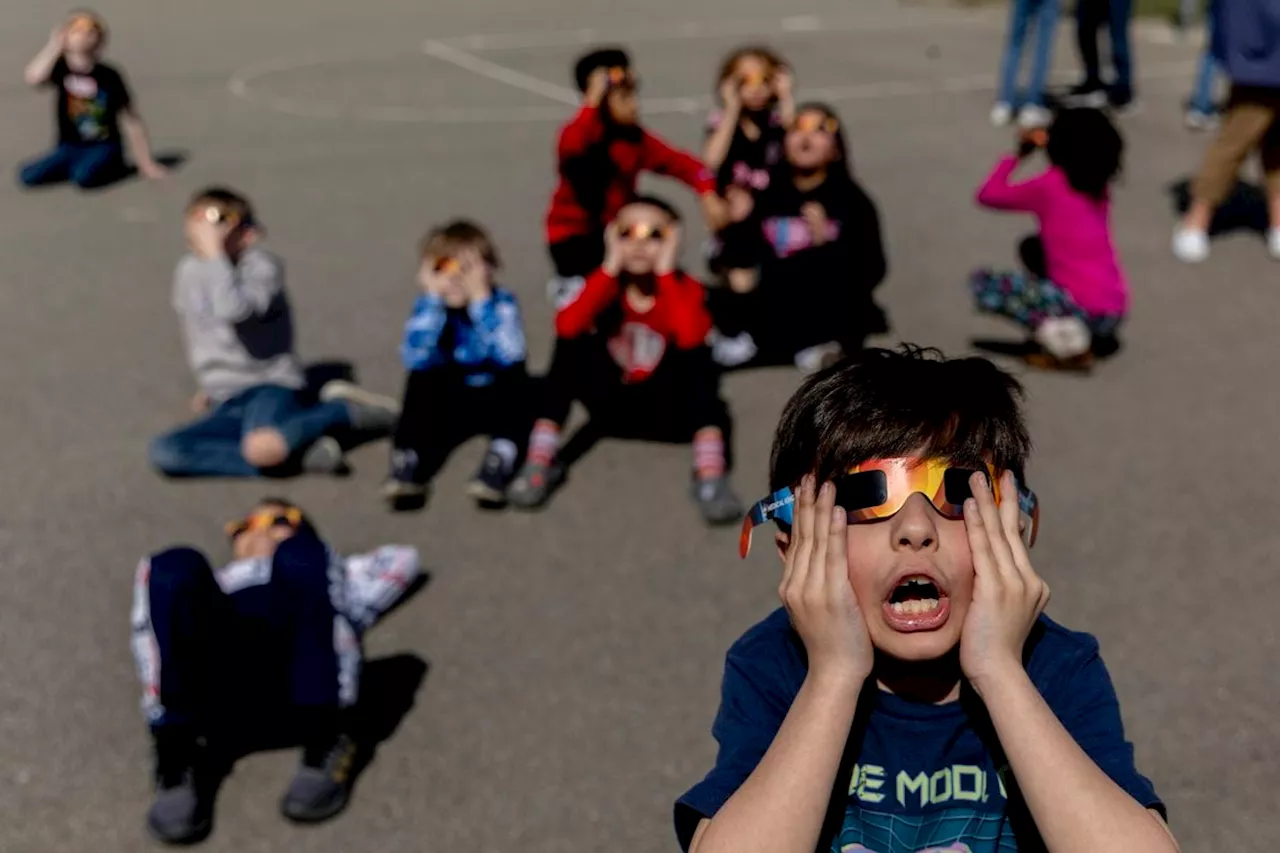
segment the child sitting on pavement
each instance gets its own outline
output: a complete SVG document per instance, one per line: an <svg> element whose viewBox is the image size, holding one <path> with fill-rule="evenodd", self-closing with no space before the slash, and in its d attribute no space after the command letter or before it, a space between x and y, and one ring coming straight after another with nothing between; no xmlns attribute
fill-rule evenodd
<svg viewBox="0 0 1280 853"><path fill-rule="evenodd" d="M945 360L933 353L906 348L903 352L870 350L807 380L787 404L776 432L770 466L771 496L753 507L744 525L743 554L753 526L775 519L783 606L747 632L728 652L714 734L720 746L714 769L675 804L675 824L681 847L696 853L814 853L936 853L1027 850L1177 853L1161 800L1135 766L1133 746L1125 738L1116 694L1094 637L1067 629L1043 614L1050 592L1029 559L1039 514L1022 477L1030 448L1016 381L984 359Z"/></svg>
<svg viewBox="0 0 1280 853"><path fill-rule="evenodd" d="M694 442L693 499L708 524L736 523L742 510L728 482L727 441L730 419L718 389L705 338L711 326L702 285L676 267L680 243L679 216L671 206L656 198L638 197L622 208L606 233L605 263L588 277L583 288L557 312L555 349L529 445L526 462L508 491L509 502L522 509L541 507L566 475L559 458L560 434L574 400L582 402L590 414L593 428L603 434Z"/></svg>
<svg viewBox="0 0 1280 853"><path fill-rule="evenodd" d="M1129 291L1110 229L1111 185L1121 170L1123 139L1104 113L1087 107L1060 111L1048 131L1023 133L1016 154L1003 156L977 193L977 204L991 209L1034 213L1039 223L1039 236L1023 243L1022 254L1025 270L1013 272L976 271L970 282L980 310L1012 318L1031 333L1036 347L1026 355L1031 365L1051 369L1088 369L1096 356L1112 355L1117 350L1116 334L1129 309ZM1046 151L1049 169L1021 183L1011 182L1014 173L1023 162L1042 146Z"/></svg>
<svg viewBox="0 0 1280 853"><path fill-rule="evenodd" d="M337 473L345 468L342 448L333 433L340 431L387 433L394 429L398 408L395 402L338 379L328 383L320 391L318 404L304 393L304 372L293 350L293 327L281 260L259 245L262 230L247 199L232 190L214 187L196 193L184 213L184 229L190 249L176 267L172 302L182 324L189 362L200 388L191 404L199 419L153 440L149 448L150 463L165 475L176 477L216 476L241 477L286 473L299 466L306 471Z"/></svg>
<svg viewBox="0 0 1280 853"><path fill-rule="evenodd" d="M560 131L557 147L559 179L546 216L546 237L556 273L551 290L557 303L571 297L586 276L604 262L604 228L636 194L636 182L641 172L650 172L676 179L698 192L708 219L721 222L723 208L715 194L715 176L692 154L675 148L640 125L639 83L626 52L615 47L591 50L576 62L574 78L584 98L580 109Z"/></svg>
<svg viewBox="0 0 1280 853"><path fill-rule="evenodd" d="M390 474L382 492L394 509L411 508L425 501L428 482L455 446L478 433L489 436L489 445L479 469L466 489L483 507L503 505L505 494L529 433L525 337L518 301L512 292L493 283L493 275L501 263L491 238L479 225L461 219L433 229L422 241L418 281L423 293L418 297L406 326L401 352L407 372L401 415L393 440Z"/></svg>
<svg viewBox="0 0 1280 853"><path fill-rule="evenodd" d="M168 171L154 159L144 124L121 72L99 60L108 35L104 21L93 12L78 9L64 23L55 28L47 45L29 62L24 74L27 85L56 87L55 112L58 142L52 151L20 167L19 182L26 187L69 181L84 189L100 187L122 178L127 173L121 139L126 137L140 173L151 180L164 177Z"/></svg>
<svg viewBox="0 0 1280 853"><path fill-rule="evenodd" d="M242 520L228 525L233 561L216 569L201 552L188 547L170 548L141 561L136 574L132 615L132 648L143 687L142 707L154 742L156 796L146 819L152 834L165 843L188 844L204 838L211 829L213 795L229 758L267 729L296 735L303 748L302 761L282 800L282 814L296 822L316 822L335 816L348 802L358 745L352 738L351 709L358 698L362 657L360 636L400 600L422 572L415 548L391 545L343 559L326 545L301 509L281 498L265 498Z"/></svg>

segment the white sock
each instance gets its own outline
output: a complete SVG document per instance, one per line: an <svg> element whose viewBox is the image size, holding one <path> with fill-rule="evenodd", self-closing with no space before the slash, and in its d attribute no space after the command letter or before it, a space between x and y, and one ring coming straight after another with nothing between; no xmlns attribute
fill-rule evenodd
<svg viewBox="0 0 1280 853"><path fill-rule="evenodd" d="M512 440L504 438L498 438L492 440L489 445L489 450L497 455L502 459L505 471L511 471L514 467L517 455L517 448L515 444Z"/></svg>

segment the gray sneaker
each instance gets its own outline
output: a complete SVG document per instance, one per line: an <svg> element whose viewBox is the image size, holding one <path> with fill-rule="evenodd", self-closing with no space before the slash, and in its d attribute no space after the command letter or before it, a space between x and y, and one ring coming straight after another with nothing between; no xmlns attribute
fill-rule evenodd
<svg viewBox="0 0 1280 853"><path fill-rule="evenodd" d="M562 484L565 478L565 470L557 460L547 465L526 462L507 489L507 499L510 504L518 509L531 510L543 507L554 490Z"/></svg>
<svg viewBox="0 0 1280 853"><path fill-rule="evenodd" d="M147 815L147 828L157 840L169 844L192 844L205 838L210 832L212 820L208 797L202 795L191 760L195 757L195 744L182 739L161 735L155 739L155 797Z"/></svg>
<svg viewBox="0 0 1280 853"><path fill-rule="evenodd" d="M312 823L326 820L340 813L349 802L352 780L351 773L356 755L356 745L347 735L340 735L329 750L321 756L305 755L281 802L281 811L286 818L299 823Z"/></svg>
<svg viewBox="0 0 1280 853"><path fill-rule="evenodd" d="M333 436L322 436L311 445L305 452L302 459L302 468L307 473L330 474L337 474L345 472L347 468L343 451L339 442Z"/></svg>
<svg viewBox="0 0 1280 853"><path fill-rule="evenodd" d="M735 524L742 519L744 510L739 500L732 490L727 476L722 476L694 481L691 490L691 495L707 525L716 526Z"/></svg>
<svg viewBox="0 0 1280 853"><path fill-rule="evenodd" d="M390 397L372 392L346 380L334 380L325 384L320 390L319 397L322 402L341 401L346 404L352 427L357 430L370 432L389 433L394 431L400 414L400 404Z"/></svg>

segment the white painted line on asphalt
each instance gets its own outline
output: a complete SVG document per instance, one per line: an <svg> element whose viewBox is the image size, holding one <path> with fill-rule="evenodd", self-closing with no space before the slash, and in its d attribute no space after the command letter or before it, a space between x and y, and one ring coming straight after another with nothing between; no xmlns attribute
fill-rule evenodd
<svg viewBox="0 0 1280 853"><path fill-rule="evenodd" d="M577 107L582 97L577 92L479 57L431 38L422 43L422 50L424 54L472 72L478 75L524 91L540 95L554 101Z"/></svg>

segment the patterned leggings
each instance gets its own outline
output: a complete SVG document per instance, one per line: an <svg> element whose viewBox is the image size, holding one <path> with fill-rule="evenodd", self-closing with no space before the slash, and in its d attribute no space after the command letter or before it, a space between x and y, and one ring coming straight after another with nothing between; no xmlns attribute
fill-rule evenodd
<svg viewBox="0 0 1280 853"><path fill-rule="evenodd" d="M1023 271L997 271L982 269L972 275L970 282L977 306L983 312L1007 317L1034 332L1048 319L1074 317L1082 321L1094 337L1113 337L1124 317L1120 315L1090 314L1079 307L1067 292L1047 279L1035 276Z"/></svg>

